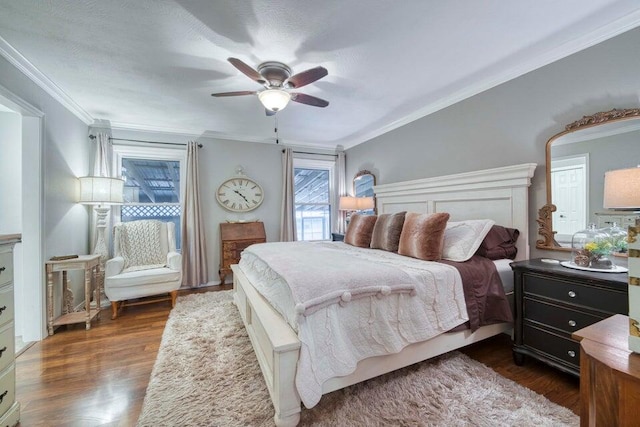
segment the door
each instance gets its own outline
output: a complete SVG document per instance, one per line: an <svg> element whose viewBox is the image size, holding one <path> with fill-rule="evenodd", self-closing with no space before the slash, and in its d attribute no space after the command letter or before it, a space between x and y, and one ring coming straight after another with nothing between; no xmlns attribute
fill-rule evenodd
<svg viewBox="0 0 640 427"><path fill-rule="evenodd" d="M551 184L556 210L553 214L553 222L556 233L556 240L564 246L569 246L574 233L586 228L587 214L587 203L586 190L587 186L586 157L581 156L552 161Z"/></svg>

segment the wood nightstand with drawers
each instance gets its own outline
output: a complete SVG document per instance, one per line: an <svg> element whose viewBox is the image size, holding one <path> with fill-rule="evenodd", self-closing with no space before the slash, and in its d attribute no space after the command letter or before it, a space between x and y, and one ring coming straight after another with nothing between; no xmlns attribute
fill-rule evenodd
<svg viewBox="0 0 640 427"><path fill-rule="evenodd" d="M624 273L605 273L576 270L559 265L545 263L540 260L529 260L511 263L514 273L515 316L513 353L516 364L521 365L524 361L525 356L533 357L559 369L578 376L580 368L580 345L570 336L576 331L615 314L628 314L628 275Z"/></svg>
<svg viewBox="0 0 640 427"><path fill-rule="evenodd" d="M220 223L221 244L219 277L220 277L221 284L225 284L225 276L232 273L231 265L239 262L241 253L244 249L253 244L266 242L266 236L263 222L248 222L246 223Z"/></svg>

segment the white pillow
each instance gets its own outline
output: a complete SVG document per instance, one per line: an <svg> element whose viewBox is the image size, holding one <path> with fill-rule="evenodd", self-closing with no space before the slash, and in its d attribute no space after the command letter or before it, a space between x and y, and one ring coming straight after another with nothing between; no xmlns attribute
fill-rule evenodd
<svg viewBox="0 0 640 427"><path fill-rule="evenodd" d="M489 219L471 220L456 222L448 222L444 234L444 245L442 258L451 261L462 262L471 258L477 250L495 222Z"/></svg>

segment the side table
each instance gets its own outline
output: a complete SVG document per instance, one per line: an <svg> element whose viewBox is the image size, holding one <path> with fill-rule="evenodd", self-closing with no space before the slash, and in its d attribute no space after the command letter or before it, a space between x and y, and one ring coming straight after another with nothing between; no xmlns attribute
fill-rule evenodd
<svg viewBox="0 0 640 427"><path fill-rule="evenodd" d="M627 426L638 425L638 405L640 401L640 355L629 350L628 345L629 317L622 315L615 315L611 317L574 332L573 338L579 340L581 349L580 374L580 382L581 426Z"/></svg>
<svg viewBox="0 0 640 427"><path fill-rule="evenodd" d="M92 255L80 255L79 257L65 260L52 260L46 261L47 287L47 318L48 334L53 335L55 326L85 322L86 326L86 330L90 330L92 318L99 317L100 311L100 293L96 291L96 304L95 308L91 308L90 303L92 292L92 283L97 286L97 280L100 270L100 254ZM67 270L84 270L84 279L85 307L84 311L75 312L73 306L73 296L69 288ZM63 302L62 315L54 320L53 299L53 272L62 272Z"/></svg>

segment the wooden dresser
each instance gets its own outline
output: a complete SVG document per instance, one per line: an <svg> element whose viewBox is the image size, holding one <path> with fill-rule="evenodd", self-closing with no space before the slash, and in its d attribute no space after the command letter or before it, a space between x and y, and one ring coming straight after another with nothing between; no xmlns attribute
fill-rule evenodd
<svg viewBox="0 0 640 427"><path fill-rule="evenodd" d="M572 337L580 341L581 347L580 382L581 426L638 426L638 406L640 402L640 355L628 349L629 317L622 315L616 315L575 332Z"/></svg>
<svg viewBox="0 0 640 427"><path fill-rule="evenodd" d="M556 264L549 264L536 259L511 263L514 272L515 315L514 336L514 361L519 365L523 363L525 356L533 357L561 370L579 376L580 364L580 349L578 341L571 337L574 332L612 315L628 313L628 275L624 273L604 273L572 269Z"/></svg>
<svg viewBox="0 0 640 427"><path fill-rule="evenodd" d="M266 242L266 236L263 222L248 222L246 223L220 223L220 229L221 241L220 264L219 275L221 284L224 284L226 275L232 273L230 266L239 262L241 253L244 249L253 244Z"/></svg>
<svg viewBox="0 0 640 427"><path fill-rule="evenodd" d="M0 235L0 426L14 426L19 422L20 406L15 400L15 343L14 320L14 296L13 273L13 246L20 241L21 237L18 233L10 235Z"/></svg>

